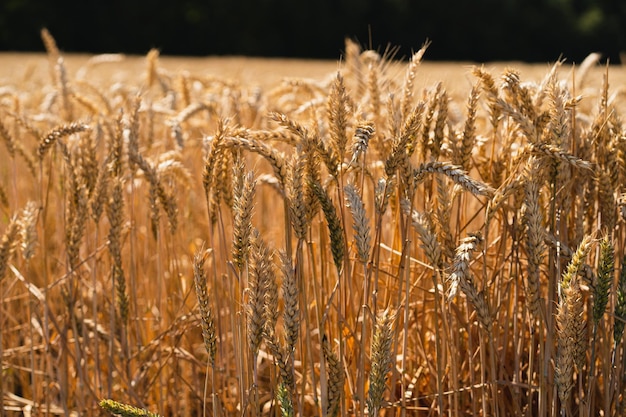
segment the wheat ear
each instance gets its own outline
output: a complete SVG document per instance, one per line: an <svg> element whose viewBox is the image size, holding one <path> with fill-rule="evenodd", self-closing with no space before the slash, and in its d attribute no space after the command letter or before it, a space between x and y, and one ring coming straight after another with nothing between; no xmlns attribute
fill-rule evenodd
<svg viewBox="0 0 626 417"><path fill-rule="evenodd" d="M369 386L367 402L367 407L370 416L374 417L378 416L384 400L384 393L386 389L387 375L391 369L393 364L392 346L394 337L393 325L396 316L388 310L385 310L377 316L371 348L371 367L369 379Z"/></svg>
<svg viewBox="0 0 626 417"><path fill-rule="evenodd" d="M45 136L40 139L37 151L37 156L41 161L50 147L60 139L67 136L89 130L91 128L86 124L78 122L61 125L51 130L45 134Z"/></svg>
<svg viewBox="0 0 626 417"><path fill-rule="evenodd" d="M558 345L555 369L555 384L557 385L559 398L563 405L568 400L574 385L574 366L581 368L586 348L585 325L583 319L583 312L584 306L578 273L591 247L592 239L587 235L583 239L563 275L560 285L560 297L556 319L557 323L557 341Z"/></svg>
<svg viewBox="0 0 626 417"><path fill-rule="evenodd" d="M614 351L617 350L617 346L621 342L623 335L626 322L626 254L622 259L621 266L621 270L616 291L616 299L614 312L615 318L613 330L614 347Z"/></svg>
<svg viewBox="0 0 626 417"><path fill-rule="evenodd" d="M353 228L355 233L355 237L357 250L357 256L360 263L367 263L371 247L371 241L369 221L367 217L364 204L355 186L350 184L343 188L345 190L347 203L345 204L350 208L353 218Z"/></svg>
<svg viewBox="0 0 626 417"><path fill-rule="evenodd" d="M343 229L335 207L331 199L324 188L318 182L310 182L309 185L320 203L326 219L329 231L331 242L331 251L338 274L340 274L342 270L345 251L345 243Z"/></svg>
<svg viewBox="0 0 626 417"><path fill-rule="evenodd" d="M333 351L326 336L324 334L322 341L322 349L326 370L328 372L327 391L327 401L325 405L325 411L324 415L328 417L336 417L339 412L341 399L343 391L344 379L344 375L340 360Z"/></svg>
<svg viewBox="0 0 626 417"><path fill-rule="evenodd" d="M196 253L193 264L194 270L194 278L195 290L198 301L204 345L207 352L210 366L214 368L217 348L217 339L215 326L208 292L206 270L205 272L204 265L211 251L207 250Z"/></svg>
<svg viewBox="0 0 626 417"><path fill-rule="evenodd" d="M4 233L0 242L0 282L3 280L11 257L16 249L18 243L19 225L16 218L12 218Z"/></svg>
<svg viewBox="0 0 626 417"><path fill-rule="evenodd" d="M124 272L122 265L122 250L121 243L122 239L121 234L124 220L123 215L124 204L123 197L122 180L119 178L115 178L112 185L111 195L107 209L107 215L109 220L110 226L108 237L109 242L108 245L112 259L113 275L113 281L115 285L120 317L125 324L129 316L129 300L126 291L126 282Z"/></svg>
<svg viewBox="0 0 626 417"><path fill-rule="evenodd" d="M143 408L139 408L108 399L106 399L99 402L100 407L113 415L124 417L160 417L158 414L152 413Z"/></svg>
<svg viewBox="0 0 626 417"><path fill-rule="evenodd" d="M452 268L452 272L449 277L450 287L448 298L450 300L457 295L459 287L476 311L479 323L490 334L493 322L493 316L490 310L484 291L480 291L477 286L470 268L471 254L478 249L478 245L483 241L481 234L475 233L463 239L457 249Z"/></svg>
<svg viewBox="0 0 626 417"><path fill-rule="evenodd" d="M243 271L244 265L247 263L250 245L250 240L252 229L252 219L254 207L254 200L256 185L253 172L245 174L242 172L243 165L236 165L235 178L242 178L242 182L240 186L234 186L233 223L233 245L232 252L234 264L238 267L240 272Z"/></svg>
<svg viewBox="0 0 626 417"><path fill-rule="evenodd" d="M21 243L22 257L27 261L31 259L35 252L37 244L37 223L40 207L33 201L29 201L23 210L19 222L21 238Z"/></svg>
<svg viewBox="0 0 626 417"><path fill-rule="evenodd" d="M421 164L418 168L413 171L413 178L416 185L422 182L426 176L427 173L440 173L445 175L452 179L457 184L474 195L491 196L495 193L494 189L488 185L472 178L460 167L447 162L432 161L430 162Z"/></svg>
<svg viewBox="0 0 626 417"><path fill-rule="evenodd" d="M535 317L538 317L540 304L540 269L545 251L543 218L539 201L539 185L537 182L539 165L537 160L533 159L530 164L530 168L527 172L527 177L525 183L525 202L524 220L526 228L525 245L528 258L528 275L525 286L526 294L526 301L530 311Z"/></svg>

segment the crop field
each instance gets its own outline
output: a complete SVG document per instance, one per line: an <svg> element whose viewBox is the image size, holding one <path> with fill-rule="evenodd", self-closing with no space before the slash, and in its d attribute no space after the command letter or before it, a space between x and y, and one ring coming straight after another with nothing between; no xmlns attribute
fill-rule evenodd
<svg viewBox="0 0 626 417"><path fill-rule="evenodd" d="M367 50L349 40L335 62L237 57L209 58L167 58L154 49L145 56L64 54L46 30L41 32L47 54L0 54L0 414L10 416L158 415L163 416L626 416L626 352L623 335L626 315L626 66L607 65L594 53L581 63L428 63L428 44L402 62L381 51Z"/></svg>

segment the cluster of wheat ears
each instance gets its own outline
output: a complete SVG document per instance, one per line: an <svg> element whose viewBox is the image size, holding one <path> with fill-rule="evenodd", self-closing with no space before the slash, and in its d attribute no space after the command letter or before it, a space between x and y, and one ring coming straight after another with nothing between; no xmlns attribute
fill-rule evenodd
<svg viewBox="0 0 626 417"><path fill-rule="evenodd" d="M0 250L0 408L4 415L128 415L233 416L445 415L450 416L582 416L623 414L626 407L626 351L623 340L626 311L625 225L626 209L626 129L621 118L619 89L611 95L608 65L600 88L587 88L589 69L599 62L595 54L563 80L563 63L555 64L542 80L524 82L513 68L495 76L479 66L467 71L472 85L466 97L453 99L442 83L415 85L426 44L392 76L392 60L349 41L337 71L324 80L289 79L266 91L224 78L163 70L156 50L147 55L142 84L94 85L88 77L92 67L118 58L110 55L96 56L72 78L50 33L42 31L52 81L0 86L0 199L2 215Z"/></svg>

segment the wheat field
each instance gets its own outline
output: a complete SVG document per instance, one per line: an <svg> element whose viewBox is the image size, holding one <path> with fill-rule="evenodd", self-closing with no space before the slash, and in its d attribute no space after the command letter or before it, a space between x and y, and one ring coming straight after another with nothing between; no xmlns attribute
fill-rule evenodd
<svg viewBox="0 0 626 417"><path fill-rule="evenodd" d="M349 42L336 62L275 60L250 58L171 58L152 50L145 56L63 54L46 30L41 33L47 54L0 54L0 300L0 409L5 416L159 415L164 416L626 416L626 353L622 336L626 317L626 125L626 66L603 64L596 53L577 65L562 61L537 66L520 63L428 63L428 45L424 45L406 62Z"/></svg>

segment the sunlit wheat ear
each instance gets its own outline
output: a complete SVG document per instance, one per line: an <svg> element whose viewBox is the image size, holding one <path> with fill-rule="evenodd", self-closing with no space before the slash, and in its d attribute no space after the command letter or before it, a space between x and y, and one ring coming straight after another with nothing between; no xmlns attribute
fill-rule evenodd
<svg viewBox="0 0 626 417"><path fill-rule="evenodd" d="M234 186L233 223L233 243L232 252L234 264L242 271L248 259L252 226L252 219L254 208L254 199L256 188L256 183L253 172L243 174L243 165L235 165L240 169L235 173L235 177L241 177L243 181L240 186Z"/></svg>
<svg viewBox="0 0 626 417"><path fill-rule="evenodd" d="M522 113L532 121L534 121L536 117L536 111L530 95L527 88L523 87L521 84L519 71L512 68L506 68L502 75L502 88L505 93L508 102L512 103L514 107L519 109Z"/></svg>
<svg viewBox="0 0 626 417"><path fill-rule="evenodd" d="M331 251L338 274L342 272L344 254L345 252L345 243L343 231L336 209L326 191L319 183L310 182L309 185L320 203L326 219L329 231L331 242Z"/></svg>
<svg viewBox="0 0 626 417"><path fill-rule="evenodd" d="M361 78L361 59L360 61L361 48L359 44L348 38L345 38L345 48L346 78L352 81L357 88L357 93L359 97L362 94L361 89L363 84Z"/></svg>
<svg viewBox="0 0 626 417"><path fill-rule="evenodd" d="M332 86L329 98L327 110L327 115L329 123L331 143L341 162L346 151L348 138L346 133L348 120L349 100L341 73L338 72L335 81Z"/></svg>
<svg viewBox="0 0 626 417"><path fill-rule="evenodd" d="M98 126L97 128L93 130L93 134L80 135L77 149L77 153L79 176L85 184L87 188L89 197L91 196L96 184L98 176L98 170L97 145L96 143L98 139L97 135L101 135L102 131Z"/></svg>
<svg viewBox="0 0 626 417"><path fill-rule="evenodd" d="M388 310L385 310L377 316L371 348L371 368L369 378L369 387L367 400L367 407L370 416L378 416L381 408L384 403L384 393L386 389L387 377L393 366L393 355L392 348L394 337L393 324L396 316Z"/></svg>
<svg viewBox="0 0 626 417"><path fill-rule="evenodd" d="M237 148L244 149L257 154L265 158L271 166L283 189L284 189L286 183L286 179L288 175L288 166L284 154L280 152L276 149L256 140L239 137L227 137L223 142L224 147Z"/></svg>
<svg viewBox="0 0 626 417"><path fill-rule="evenodd" d="M579 280L578 273L585 259L591 248L592 240L587 234L583 239L564 273L559 286L559 301L556 319L557 323L557 341L558 345L555 369L555 381L560 399L563 404L569 397L574 386L574 367L581 369L584 362L587 338L583 316L584 303Z"/></svg>
<svg viewBox="0 0 626 417"><path fill-rule="evenodd" d="M360 263L367 263L371 247L371 241L369 221L367 217L364 204L360 196L358 191L354 185L350 184L343 188L346 194L346 205L350 208L353 218L353 229L355 233L355 238L357 250L357 256Z"/></svg>
<svg viewBox="0 0 626 417"><path fill-rule="evenodd" d="M411 217L411 223L413 228L417 233L421 242L421 246L429 260L432 266L437 268L441 267L441 249L435 231L433 223L427 215L411 209L410 201L403 199L401 205L403 212Z"/></svg>
<svg viewBox="0 0 626 417"><path fill-rule="evenodd" d="M622 339L626 322L626 255L622 258L620 274L616 291L616 299L614 313L615 317L613 330L614 350L617 348Z"/></svg>
<svg viewBox="0 0 626 417"><path fill-rule="evenodd" d="M425 42L417 52L412 55L405 75L403 88L402 91L401 109L403 118L407 118L413 104L414 86L414 80L419 66L426 51L430 44L430 42Z"/></svg>
<svg viewBox="0 0 626 417"><path fill-rule="evenodd" d="M575 384L574 377L574 369L576 361L577 352L580 348L579 345L582 341L579 337L580 328L583 320L582 314L583 304L579 283L575 281L565 288L561 290L562 295L556 318L558 331L558 347L555 368L555 380L558 390L559 398L563 404L567 401Z"/></svg>
<svg viewBox="0 0 626 417"><path fill-rule="evenodd" d="M528 258L528 275L525 286L527 303L529 309L534 316L538 318L540 303L540 267L542 264L545 251L543 217L539 201L539 186L537 182L537 163L535 161L528 173L525 189L525 201L524 221L526 228L525 245Z"/></svg>
<svg viewBox="0 0 626 417"><path fill-rule="evenodd" d="M4 233L0 242L0 282L4 279L9 262L19 242L18 238L19 234L19 226L17 218L12 218Z"/></svg>
<svg viewBox="0 0 626 417"><path fill-rule="evenodd" d="M597 281L594 286L593 291L593 319L596 324L602 319L609 301L609 295L614 276L615 266L615 250L607 235L600 241L600 254L597 271Z"/></svg>
<svg viewBox="0 0 626 417"><path fill-rule="evenodd" d="M432 125L436 115L437 107L439 103L439 97L442 87L442 82L439 81L431 91L428 91L426 98L426 105L424 113L424 117L421 125L420 140L420 150L422 159L426 159L427 153L432 147L432 139L431 135Z"/></svg>
<svg viewBox="0 0 626 417"><path fill-rule="evenodd" d="M50 147L54 145L59 139L74 134L90 130L90 128L87 124L76 122L75 123L65 124L59 126L46 133L44 137L40 139L37 154L39 160L42 160Z"/></svg>
<svg viewBox="0 0 626 417"><path fill-rule="evenodd" d="M456 296L459 288L464 293L468 301L476 311L479 323L487 332L491 332L493 321L493 315L488 304L484 291L479 290L470 268L472 253L476 251L483 240L481 234L473 234L463 239L457 249L452 267L452 271L449 277L450 285L448 299L450 300Z"/></svg>
<svg viewBox="0 0 626 417"><path fill-rule="evenodd" d="M394 183L392 179L381 178L377 181L375 191L375 206L377 214L380 216L385 213L389 203L390 198L394 191Z"/></svg>
<svg viewBox="0 0 626 417"><path fill-rule="evenodd" d="M460 142L454 149L452 162L456 165L460 166L463 170L469 171L471 167L471 158L476 140L476 127L477 107L480 96L480 91L478 85L474 84L469 94L467 105L467 116L462 133L460 137Z"/></svg>
<svg viewBox="0 0 626 417"><path fill-rule="evenodd" d="M433 162L424 163L414 170L413 175L415 184L417 185L423 181L428 173L440 173L447 176L467 191L475 195L488 196L492 196L495 191L491 186L472 178L461 168L448 162L444 162L432 161Z"/></svg>
<svg viewBox="0 0 626 417"><path fill-rule="evenodd" d="M107 216L109 221L110 227L108 235L108 245L112 260L112 266L113 280L115 287L120 317L125 324L129 316L129 301L126 289L126 281L122 263L122 230L124 218L123 181L119 178L115 178L112 182L111 196L107 208Z"/></svg>
<svg viewBox="0 0 626 417"><path fill-rule="evenodd" d="M435 174L437 186L436 202L433 219L437 230L438 238L441 243L442 249L442 253L446 259L450 260L454 258L455 249L455 243L452 235L451 224L452 197L449 188L455 189L449 186L449 183L444 176Z"/></svg>
<svg viewBox="0 0 626 417"><path fill-rule="evenodd" d="M294 269L290 255L284 252L280 252L281 268L283 279L282 288L284 303L283 321L285 332L285 342L289 351L294 352L298 338L300 326L300 315L299 294L298 285Z"/></svg>
<svg viewBox="0 0 626 417"><path fill-rule="evenodd" d="M146 57L147 64L146 71L146 83L148 87L151 87L154 83L158 81L158 59L160 54L157 49L151 49L148 53Z"/></svg>
<svg viewBox="0 0 626 417"><path fill-rule="evenodd" d="M68 176L70 180L68 199L66 206L66 213L67 223L65 229L67 254L70 267L74 269L78 266L81 241L85 231L84 228L88 213L87 205L88 203L87 190L85 185L75 174L74 161L70 161L70 155L66 153L67 149L63 145L64 152L69 168L67 169L73 173Z"/></svg>
<svg viewBox="0 0 626 417"><path fill-rule="evenodd" d="M67 77L67 72L64 61L62 57L58 57L58 58L55 64L55 72L57 80L57 85L60 93L62 108L62 113L65 120L68 121L73 119L73 107L70 98L70 90Z"/></svg>
<svg viewBox="0 0 626 417"><path fill-rule="evenodd" d="M424 103L419 103L413 110L410 115L405 121L400 133L399 137L394 139L391 151L384 163L386 178L391 178L397 171L403 159L405 159L412 154L416 137L421 123L421 118L424 111Z"/></svg>
<svg viewBox="0 0 626 417"><path fill-rule="evenodd" d="M158 414L152 413L144 409L135 407L112 400L105 399L99 402L100 407L113 415L117 416L126 417L160 417Z"/></svg>
<svg viewBox="0 0 626 417"><path fill-rule="evenodd" d="M332 349L327 337L324 334L322 341L322 351L324 359L324 364L327 374L327 399L326 404L322 405L325 407L325 411L324 415L330 417L336 417L340 410L341 398L343 394L344 376L343 368L339 359Z"/></svg>
<svg viewBox="0 0 626 417"><path fill-rule="evenodd" d="M489 106L489 120L494 131L496 130L499 123L502 112L501 107L497 104L498 94L498 90L494 78L482 68L474 67L472 71L473 75L480 80L483 91L485 91Z"/></svg>
<svg viewBox="0 0 626 417"><path fill-rule="evenodd" d="M51 59L55 62L60 54L60 53L55 40L47 28L42 28L40 34L45 48L47 53Z"/></svg>
<svg viewBox="0 0 626 417"><path fill-rule="evenodd" d="M381 56L373 51L366 51L362 54L363 62L367 67L367 80L366 84L367 92L367 100L365 104L368 112L373 118L377 119L380 113L381 103L380 97L381 95L380 89L381 73Z"/></svg>
<svg viewBox="0 0 626 417"><path fill-rule="evenodd" d="M38 204L33 201L29 201L23 210L18 222L20 227L22 257L27 261L31 259L35 252L37 245L37 222L40 210Z"/></svg>
<svg viewBox="0 0 626 417"><path fill-rule="evenodd" d="M291 223L294 230L295 235L298 240L305 240L308 227L308 221L304 179L306 166L306 156L301 150L301 146L298 146L292 158L289 171L289 175L286 189L289 203L289 210Z"/></svg>
<svg viewBox="0 0 626 417"><path fill-rule="evenodd" d="M430 147L430 151L432 159L437 160L441 152L442 145L445 138L445 134L444 130L448 121L448 106L449 98L445 89L442 89L437 98L438 100L437 106L438 108L433 131L432 143Z"/></svg>
<svg viewBox="0 0 626 417"><path fill-rule="evenodd" d="M360 122L355 130L352 143L351 151L352 153L351 164L357 164L362 155L365 155L366 151L367 151L370 139L375 133L375 129L372 122Z"/></svg>
<svg viewBox="0 0 626 417"><path fill-rule="evenodd" d="M204 345L208 355L209 365L214 368L217 349L217 339L215 326L210 301L208 289L206 272L204 268L205 263L211 251L209 250L203 250L195 254L193 264L195 290L198 301Z"/></svg>
<svg viewBox="0 0 626 417"><path fill-rule="evenodd" d="M270 250L264 241L255 229L253 233L248 280L246 311L248 341L250 349L255 356L258 354L268 314L266 306L268 283L270 279L274 280L274 273L272 269L271 254Z"/></svg>

